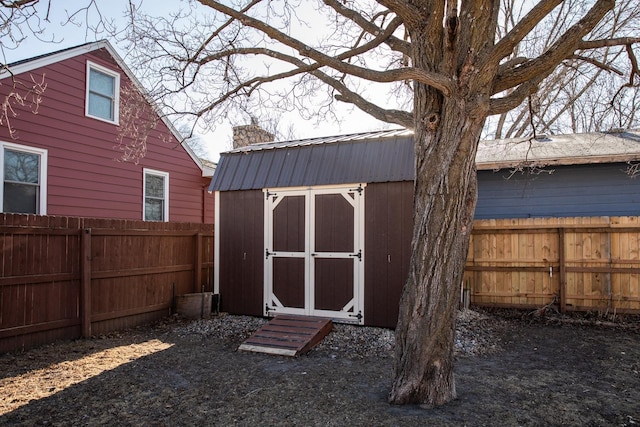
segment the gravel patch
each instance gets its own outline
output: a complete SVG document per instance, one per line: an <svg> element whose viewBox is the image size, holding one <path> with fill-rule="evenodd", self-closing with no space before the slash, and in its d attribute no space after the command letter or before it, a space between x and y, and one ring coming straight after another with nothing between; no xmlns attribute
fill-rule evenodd
<svg viewBox="0 0 640 427"><path fill-rule="evenodd" d="M374 357L392 357L395 345L395 338L394 331L390 329L334 323L332 332L311 351L335 358L340 356L354 359ZM458 313L456 324L455 349L455 356L476 356L495 352L499 347L499 339L495 332L497 328L504 327L504 322L498 318L473 310L463 310ZM184 337L191 335L203 338L214 338L235 345L240 343L267 322L267 319L248 316L223 315L211 319L199 320L176 326L171 333Z"/></svg>

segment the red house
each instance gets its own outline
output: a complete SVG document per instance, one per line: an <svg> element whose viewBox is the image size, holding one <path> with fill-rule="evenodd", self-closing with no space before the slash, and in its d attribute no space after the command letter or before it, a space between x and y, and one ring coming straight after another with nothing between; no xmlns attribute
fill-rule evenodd
<svg viewBox="0 0 640 427"><path fill-rule="evenodd" d="M98 41L9 64L9 71L0 74L0 166L3 184L0 188L0 211L31 214L179 222L214 223L213 197L206 191L214 170L213 165L199 159L185 143L180 143L180 136L169 121L161 117L147 99L141 85L108 41Z"/></svg>

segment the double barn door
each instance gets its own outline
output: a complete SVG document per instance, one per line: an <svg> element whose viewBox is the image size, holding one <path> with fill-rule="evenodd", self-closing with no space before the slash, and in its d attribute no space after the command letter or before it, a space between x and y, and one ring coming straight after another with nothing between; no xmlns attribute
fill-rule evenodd
<svg viewBox="0 0 640 427"><path fill-rule="evenodd" d="M272 316L281 313L328 317L338 320L361 323L363 318L363 227L364 189L360 184L346 187L265 191L266 208L265 231L265 315Z"/></svg>

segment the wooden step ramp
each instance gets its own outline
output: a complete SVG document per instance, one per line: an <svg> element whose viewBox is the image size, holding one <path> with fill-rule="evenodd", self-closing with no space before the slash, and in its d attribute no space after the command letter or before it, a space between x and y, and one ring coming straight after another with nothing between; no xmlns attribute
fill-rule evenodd
<svg viewBox="0 0 640 427"><path fill-rule="evenodd" d="M289 356L297 356L307 352L321 341L332 329L332 319L325 318L289 315L278 315L264 325L250 337L240 345L237 350Z"/></svg>

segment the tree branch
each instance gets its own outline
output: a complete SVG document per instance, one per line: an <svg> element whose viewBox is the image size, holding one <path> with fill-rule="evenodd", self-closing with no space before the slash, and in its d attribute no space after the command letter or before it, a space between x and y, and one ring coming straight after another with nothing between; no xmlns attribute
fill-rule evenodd
<svg viewBox="0 0 640 427"><path fill-rule="evenodd" d="M17 0L11 1L3 0L1 1L0 2L0 6L8 8L17 9L25 6L33 4L38 3L39 0Z"/></svg>
<svg viewBox="0 0 640 427"><path fill-rule="evenodd" d="M592 64L594 66L608 72L613 72L621 76L625 75L622 71L612 66L606 64L600 61L591 58L576 54L567 59L574 59Z"/></svg>
<svg viewBox="0 0 640 427"><path fill-rule="evenodd" d="M631 63L632 67L630 75L629 82L621 86L617 91L609 104L613 107L615 100L624 88L636 86L635 81L635 76L640 77L640 70L637 59L630 44L627 44L626 47L627 54Z"/></svg>
<svg viewBox="0 0 640 427"><path fill-rule="evenodd" d="M627 45L631 45L636 43L640 43L640 37L622 37L620 38L606 39L581 41L578 45L578 50L591 50L606 47L620 46Z"/></svg>
<svg viewBox="0 0 640 427"><path fill-rule="evenodd" d="M350 103L380 120L397 124L409 128L413 128L413 117L411 113L399 110L385 110L368 101L358 94L352 91L342 82L320 71L321 64L307 64L295 57L263 48L248 48L244 49L236 49L234 53L243 54L261 54L292 64L295 68L286 72L264 77L258 77L239 84L234 88L228 91L220 98L206 108L196 113L197 116L201 116L232 97L243 92L250 93L263 84L305 73L309 73L333 88L340 93L334 99L344 102ZM216 56L223 54L219 52Z"/></svg>
<svg viewBox="0 0 640 427"><path fill-rule="evenodd" d="M542 55L508 71L498 75L495 80L494 87L492 91L493 94L499 93L507 89L518 86L531 79L541 75L545 77L550 74L561 61L571 56L582 42L582 38L586 35L601 21L605 14L611 10L615 4L615 0L598 0L595 4L580 21L575 24L570 28L551 46Z"/></svg>
<svg viewBox="0 0 640 427"><path fill-rule="evenodd" d="M232 18L218 28L209 36L191 56L187 63L196 62L196 58L200 55L209 44L212 40L219 36L219 35L223 30L231 25L234 21L236 20ZM255 5L259 3L262 0L253 0L239 12L245 13L249 10Z"/></svg>
<svg viewBox="0 0 640 427"><path fill-rule="evenodd" d="M356 66L327 55L294 38L287 35L259 20L249 16L218 2L209 0L199 0L202 4L236 19L244 25L257 29L273 39L297 51L301 56L310 58L322 65L332 68L340 72L367 80L386 83L408 80L415 80L433 87L448 96L452 93L453 81L442 74L411 67L385 71L378 71Z"/></svg>
<svg viewBox="0 0 640 427"><path fill-rule="evenodd" d="M332 79L328 76L324 77L317 74L324 74L319 71L312 73L318 78L330 86L334 87L340 94L333 97L339 101L352 104L373 117L379 120L390 123L394 123L409 129L413 129L414 125L414 121L413 114L402 110L390 110L384 109L373 103L368 101L358 94L349 90L346 86L342 85L338 80Z"/></svg>
<svg viewBox="0 0 640 427"><path fill-rule="evenodd" d="M563 0L543 0L536 4L526 16L520 21L492 48L484 61L482 62L481 67L491 67L498 63L504 58L510 55L516 47L524 38L528 34Z"/></svg>
<svg viewBox="0 0 640 427"><path fill-rule="evenodd" d="M295 57L274 50L263 48L234 48L207 56L197 61L198 68L207 63L236 55L263 55L289 63L299 68L290 72L277 74L278 78L284 78L305 72L310 72L320 68L323 65L318 63L311 64L307 64ZM382 43L385 39L387 34L393 33L402 22L398 19L394 19L387 29L376 38L367 43L356 48L339 54L336 59L341 61L352 57L370 50Z"/></svg>
<svg viewBox="0 0 640 427"><path fill-rule="evenodd" d="M489 111L488 115L492 115L505 113L515 108L522 103L525 98L537 91L538 86L546 76L539 75L524 83L519 86L512 92L505 96L500 98L492 98L489 103Z"/></svg>
<svg viewBox="0 0 640 427"><path fill-rule="evenodd" d="M519 65L526 63L529 59L525 57L515 57L501 64L500 65L498 69L498 73L501 74L505 73L509 70Z"/></svg>
<svg viewBox="0 0 640 427"><path fill-rule="evenodd" d="M253 54L263 54L286 62L293 63L292 59L298 60L296 58L271 49L261 48L235 48L224 51L221 51L203 58L196 62L200 65L216 60L238 54L244 55ZM335 57L335 60L343 61L371 50L383 43L386 39L388 35L393 33L402 23L399 18L395 18L384 31L379 33L377 37L364 44L347 51L341 53ZM312 67L305 71L319 68L324 65L319 63L310 65ZM300 62L307 68L308 64Z"/></svg>
<svg viewBox="0 0 640 427"><path fill-rule="evenodd" d="M400 16L405 24L410 27L414 27L420 24L423 20L424 13L421 9L413 5L413 2L398 0L377 0L378 3L391 10L399 16Z"/></svg>
<svg viewBox="0 0 640 427"><path fill-rule="evenodd" d="M0 126L6 126L12 139L16 138L17 132L11 123L12 119L18 116L13 106L30 107L33 114L38 114L39 107L42 102L44 94L47 88L45 74L41 74L40 81L35 80L34 75L29 75L31 82L24 82L11 77L12 85L9 89L9 93L1 97L0 106Z"/></svg>
<svg viewBox="0 0 640 427"><path fill-rule="evenodd" d="M324 0L324 3L329 6L338 13L358 25L365 31L375 36L379 34L383 30L372 22L366 19L359 13L345 6L342 2L335 0ZM400 52L406 55L410 54L410 44L390 34L385 41L385 42L392 50Z"/></svg>

